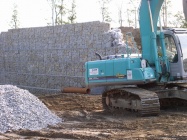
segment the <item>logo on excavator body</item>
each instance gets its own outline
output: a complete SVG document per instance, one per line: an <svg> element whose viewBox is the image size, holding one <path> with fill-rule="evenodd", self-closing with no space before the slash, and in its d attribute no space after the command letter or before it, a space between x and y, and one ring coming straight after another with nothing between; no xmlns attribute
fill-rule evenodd
<svg viewBox="0 0 187 140"><path fill-rule="evenodd" d="M124 75L119 73L115 76L118 78L123 78L127 75Z"/></svg>
<svg viewBox="0 0 187 140"><path fill-rule="evenodd" d="M91 68L93 69L89 69L89 75L99 75L99 69L97 68Z"/></svg>

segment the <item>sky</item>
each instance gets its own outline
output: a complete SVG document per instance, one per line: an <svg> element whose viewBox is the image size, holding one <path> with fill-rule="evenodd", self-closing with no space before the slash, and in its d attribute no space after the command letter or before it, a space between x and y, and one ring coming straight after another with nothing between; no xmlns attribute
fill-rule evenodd
<svg viewBox="0 0 187 140"><path fill-rule="evenodd" d="M14 3L16 3L18 12L18 17L20 24L20 28L37 27L43 26L47 26L47 23L51 22L51 9L49 3L45 0L0 0L0 32L6 31L11 28L11 20L13 12ZM98 0L76 0L76 5L77 5L76 9L77 17L76 22L82 22L97 21L101 21L101 13L100 15ZM113 0L112 4L111 2L109 9L110 7L111 16L113 20L111 23L111 26L118 26L118 14L117 9L121 6L125 7L123 9L130 5L128 5L127 6L127 1L123 0ZM182 0L171 0L174 11L172 12L182 11ZM133 4L129 6L135 7L138 7L138 5ZM69 0L64 0L67 1L71 1Z"/></svg>

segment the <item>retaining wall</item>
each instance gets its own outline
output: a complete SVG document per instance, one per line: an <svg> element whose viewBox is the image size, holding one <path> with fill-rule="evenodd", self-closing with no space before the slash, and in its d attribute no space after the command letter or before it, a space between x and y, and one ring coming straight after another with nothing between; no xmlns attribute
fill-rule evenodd
<svg viewBox="0 0 187 140"><path fill-rule="evenodd" d="M87 61L94 60L98 59L94 52L98 52L102 55L109 55L119 53L123 53L124 48L116 47L111 47L112 38L110 34L106 32L110 29L110 25L106 23L103 23L95 21L97 22L92 22L72 24L60 26L52 26L31 28L13 29L7 31L9 32L2 32L0 35L0 84L9 84L16 85L22 88L28 89L33 93L41 93L56 92L60 91L61 87L66 87L70 86L79 87L84 87L84 63Z"/></svg>

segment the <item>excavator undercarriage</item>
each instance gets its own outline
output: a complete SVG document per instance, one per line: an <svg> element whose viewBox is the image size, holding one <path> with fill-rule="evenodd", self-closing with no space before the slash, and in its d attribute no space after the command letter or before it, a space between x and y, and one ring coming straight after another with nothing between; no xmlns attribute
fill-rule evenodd
<svg viewBox="0 0 187 140"><path fill-rule="evenodd" d="M187 105L187 89L183 86L172 85L164 86L155 86L146 85L148 86L144 86L136 87L138 86L114 88L109 90L106 90L102 95L102 100L103 106L105 110L116 109L124 109L132 111L138 112L140 116L154 116L159 114L160 110L160 108L169 106L169 107L181 105Z"/></svg>

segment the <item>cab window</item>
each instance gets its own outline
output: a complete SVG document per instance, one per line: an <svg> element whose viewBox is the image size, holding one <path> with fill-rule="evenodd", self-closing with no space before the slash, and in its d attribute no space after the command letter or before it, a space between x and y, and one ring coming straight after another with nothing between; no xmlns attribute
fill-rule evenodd
<svg viewBox="0 0 187 140"><path fill-rule="evenodd" d="M178 62L178 56L176 47L173 37L169 35L165 35L165 41L166 53L169 61L174 63Z"/></svg>

